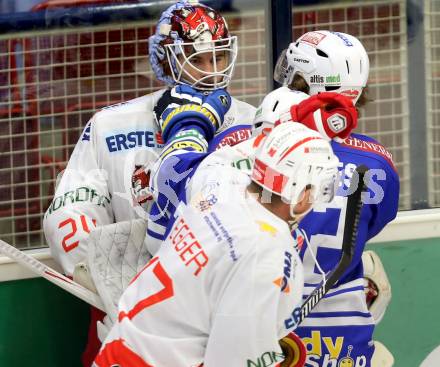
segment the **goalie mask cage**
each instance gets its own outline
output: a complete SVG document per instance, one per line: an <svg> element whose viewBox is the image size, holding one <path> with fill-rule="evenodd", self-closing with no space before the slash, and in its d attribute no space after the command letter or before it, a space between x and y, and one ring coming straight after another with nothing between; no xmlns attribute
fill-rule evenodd
<svg viewBox="0 0 440 367"><path fill-rule="evenodd" d="M29 21L19 21L3 18L0 27L5 33L0 36L0 192L0 232L3 240L21 248L39 247L44 245L42 226L43 215L52 198L57 174L63 169L84 126L95 111L105 106L146 94L161 87L154 77L147 59L147 39L152 34L159 12L150 12L149 4L143 3L106 7L103 0L94 1L100 6L91 6L93 0L81 1L89 5L73 8L67 5L73 1L66 0L65 8L47 9L50 1L42 4L29 13ZM375 103L370 106L361 117L361 131L376 137L391 150L402 180L401 208L410 208L408 144L408 109L407 105L405 1L377 1L350 4L343 2L324 6L295 7L293 13L294 37L310 30L324 28L351 33L359 37L366 47L371 61L370 84ZM240 13L234 12L225 13L231 32L238 36L239 52L233 79L230 87L231 95L257 106L266 92L266 17L263 10L246 10ZM115 17L119 21L111 21L111 11ZM61 1L57 1L57 6L63 6Z"/></svg>

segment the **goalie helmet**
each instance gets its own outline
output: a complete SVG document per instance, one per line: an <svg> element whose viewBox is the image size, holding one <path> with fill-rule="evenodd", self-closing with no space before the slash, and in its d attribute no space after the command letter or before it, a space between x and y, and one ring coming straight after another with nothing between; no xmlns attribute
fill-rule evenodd
<svg viewBox="0 0 440 367"><path fill-rule="evenodd" d="M368 80L369 68L369 59L364 47L358 39L345 33L320 30L306 33L295 42L290 44L287 50L283 51L278 60L275 68L274 79L283 85L289 85L296 74L302 76L310 88L310 95L314 95L320 92L329 91L340 93L352 99L355 104Z"/></svg>
<svg viewBox="0 0 440 367"><path fill-rule="evenodd" d="M276 126L258 148L255 154L255 160L251 178L256 183L267 191L281 196L284 202L291 204L291 216L294 217L292 210L295 204L299 202L301 195L306 188L311 187L311 194L312 202L328 202L332 200L335 191L339 160L334 154L329 143L317 132L297 123L286 123Z"/></svg>
<svg viewBox="0 0 440 367"><path fill-rule="evenodd" d="M152 68L157 78L171 86L177 84L188 84L200 90L212 90L226 87L229 83L232 75L237 54L237 40L235 36L230 36L226 21L216 10L193 1L184 0L176 3L164 11L156 27L155 34L149 38L149 57ZM197 65L197 59L203 53L209 53L210 60L212 60L212 69L204 70Z"/></svg>
<svg viewBox="0 0 440 367"><path fill-rule="evenodd" d="M271 129L284 113L289 113L288 115L290 118L290 107L301 102L309 97L308 95L302 92L292 90L285 86L274 90L265 96L262 102L258 108L253 123L253 128L252 135L255 136L259 135L264 129Z"/></svg>

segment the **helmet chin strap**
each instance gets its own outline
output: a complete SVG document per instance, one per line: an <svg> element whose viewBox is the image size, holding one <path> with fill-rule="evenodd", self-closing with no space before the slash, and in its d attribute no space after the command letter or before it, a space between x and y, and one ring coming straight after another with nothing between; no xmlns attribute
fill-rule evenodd
<svg viewBox="0 0 440 367"><path fill-rule="evenodd" d="M291 232L295 231L298 227L298 222L297 218L293 218L292 216L292 219L287 221L287 223L289 227L290 232Z"/></svg>
<svg viewBox="0 0 440 367"><path fill-rule="evenodd" d="M294 212L294 205L290 205L290 213L291 219L287 221L287 223L291 232L297 229L300 221L303 218L313 209L313 206L309 206L311 207L305 211L304 212L299 214Z"/></svg>

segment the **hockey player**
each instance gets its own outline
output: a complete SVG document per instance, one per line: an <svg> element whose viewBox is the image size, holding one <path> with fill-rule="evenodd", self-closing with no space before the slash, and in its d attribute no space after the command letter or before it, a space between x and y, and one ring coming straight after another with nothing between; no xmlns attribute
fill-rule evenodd
<svg viewBox="0 0 440 367"><path fill-rule="evenodd" d="M154 161L162 147L160 131L155 121L153 110L160 97L170 93L171 86L187 83L207 93L219 88L226 88L231 78L237 54L236 36L231 36L224 18L216 11L204 5L194 5L194 2L180 1L163 12L156 28L156 32L149 40L150 61L157 78L169 86L154 93L103 109L94 115L85 127L59 183L53 200L44 217L44 232L53 256L61 265L67 275L72 275L75 265L86 257L85 241L93 227L136 218L143 210L137 211L131 193L131 176L138 162ZM231 134L238 131L234 136L246 138L250 135L250 127L255 108L233 98L229 110L224 117L221 129L216 130L217 140L221 145L223 136L228 143L232 143ZM84 362L85 367L91 363ZM150 197L146 197L147 205Z"/></svg>
<svg viewBox="0 0 440 367"><path fill-rule="evenodd" d="M261 141L261 137L238 144L232 149L220 149L212 153L212 138L217 128L216 121L220 121L229 107L230 96L222 89L205 96L188 86L183 85L174 87L171 92L173 98L171 102L168 96L161 97L157 105L166 106L155 110L158 114L157 119L161 125L162 137L166 143L175 132L170 120L181 119L174 126L182 130L194 130L198 133L182 131L164 150L157 164L168 164L166 169L153 169L162 173L159 178L153 175L152 187L155 200L149 214L148 232L149 236L144 240L141 233L145 234L146 225L135 221L119 223L101 227L93 231L88 242L88 260L93 281L108 313L104 324L100 323L98 329L100 340L104 339L113 322L117 319L117 303L123 291L135 275L140 264L146 264L158 250L167 235L166 231L175 217L175 209L185 197L178 197L176 192L184 192L186 181L195 172L179 161L163 158L177 149L193 150L211 154L208 156L196 154L198 158L203 159L202 166L209 165L216 161L226 162L250 175L251 163L249 155L253 157L256 143ZM356 125L357 113L350 99L334 93L327 93L309 98L304 93L291 91L287 88L280 88L284 97L279 106L285 106L285 110L289 110L290 106L296 105L297 116L304 124L317 130L314 120L321 121L333 121L333 118L344 118L347 123L338 130L330 133L331 137L346 136ZM148 175L135 173L137 181L145 181L139 185L144 185ZM203 125L193 121L193 117L201 114L205 120ZM274 116L280 112L271 105L269 113ZM300 103L304 98L309 100Z"/></svg>
<svg viewBox="0 0 440 367"><path fill-rule="evenodd" d="M332 141L332 147L342 164L343 184L334 200L330 203L315 208L301 223L301 227L310 239L301 251L305 272L305 297L322 281L322 274L334 268L340 256L344 226L346 203L346 186L356 166L363 164L370 168L369 184L370 192L363 208L353 262L339 283L318 305L297 330L308 350L306 366L355 366L370 367L374 349L372 337L376 319L380 319L389 300L389 290L386 286L378 289L381 301L376 302L374 319L367 307L364 293L363 268L361 258L366 242L377 234L396 216L399 196L399 178L393 163L391 153L377 141L365 135L353 134L342 142ZM333 91L352 98L354 104L360 105L365 102L364 89L367 83L369 68L368 56L363 46L355 37L343 33L324 31L307 32L291 45L280 57L275 74L276 80L295 89L314 96L327 91ZM380 285L386 283L380 280L375 282ZM381 361L381 367L389 365ZM372 271L375 275L379 274L378 270Z"/></svg>
<svg viewBox="0 0 440 367"><path fill-rule="evenodd" d="M362 275L359 276L358 280L351 281L341 289L337 289L332 297L338 311L345 307L344 300L353 303L350 307L360 309L364 311L342 312L340 315L347 318L347 325L353 322L355 326L348 327L344 325L339 328L340 317L328 313L333 312L332 305L328 305L327 313L319 313L322 318L317 320L324 323L329 322L331 327L325 327L314 329L304 339L312 353L310 353L308 362L311 366L320 364L333 366L339 362L362 366L363 364L370 365L371 354L373 350L370 346L372 327L372 319L365 304L365 299L363 293L363 282ZM352 154L356 157L363 156L360 162L367 163L368 166L372 167L372 173L370 189L370 196L373 200L363 214L362 221L363 225L360 232L360 247L363 249L366 239L366 237L370 238L379 232L382 227L394 217L397 209L398 187L398 178L384 148L370 138L365 137L355 134L352 138L362 138L367 141L366 146L372 150L369 154L358 151ZM330 119L322 115L322 109L320 118L309 119L310 127L321 132L329 138L343 125L342 121L337 119ZM350 91L349 93L344 89L342 94L353 97L354 101L358 99L362 88L354 89L355 84L365 85L367 77L366 76L364 82L355 79L354 81L349 78L354 75L337 75L335 81L342 80L342 87ZM315 98L300 104L303 111L307 110L306 106L310 103L310 107L315 103L325 103L325 92L320 92ZM297 107L290 109L283 120L295 119L301 111ZM347 43L358 46L355 39L351 40L349 35L333 35ZM355 275L356 271L363 268L360 262L359 245L358 247L355 262L353 266ZM333 263L327 266L326 271L331 269L335 266L335 262L339 257L339 253L336 251ZM314 331L322 332L330 333L322 339L317 338L317 333L311 333ZM391 214L383 213L379 216L378 212L382 210L382 205L391 210ZM343 148L346 144L340 144L332 143L335 147L344 152ZM349 71L353 61L350 57L345 64ZM385 197L385 202L378 199L383 199L381 193L389 193L391 197ZM388 179L384 183L381 179L384 173L389 175ZM336 230L343 231L338 223L343 224L342 218L337 224ZM355 324L361 321L363 316L367 324L361 325ZM320 52L315 52L323 57L327 54L321 50L317 50ZM355 168L352 164L347 163L346 170ZM362 65L359 59L355 58L354 65ZM341 333L340 337L337 335L332 339L332 332ZM320 280L319 278L314 284L310 284L310 288L315 287ZM341 213L343 209L331 208ZM312 258L314 254L308 250L307 252ZM304 64L311 61L303 58ZM354 287L350 287L352 281L355 283ZM337 326L332 327L332 322L335 322ZM342 308L338 299L342 299ZM276 107L278 103L274 103L272 107ZM336 199L334 203L338 203L340 199ZM342 354L344 346L346 353ZM309 267L313 270L314 264ZM368 72L368 62L364 67L366 66ZM341 152L342 157L347 156ZM365 52L362 47L364 56L366 56ZM332 82L332 88L336 84ZM392 190L397 187L396 192ZM344 84L344 80L349 82ZM343 191L347 187L342 187ZM376 196L377 201L373 201ZM391 203L386 200L391 199ZM313 80L309 83L314 84ZM328 235L323 238L331 237ZM347 282L346 278L342 281ZM317 266L318 271L321 269ZM334 64L334 60L330 60ZM383 158L380 153L385 156ZM353 68L352 71L357 69Z"/></svg>
<svg viewBox="0 0 440 367"><path fill-rule="evenodd" d="M326 93L317 97L310 98L303 93L295 93L289 90L288 93L278 93L284 97L281 105L288 107L293 106L297 112L294 119L317 131L315 120L333 121L333 118L344 118L345 124L339 128L329 132L327 139L347 136L357 123L357 113L350 100L335 93ZM157 195L149 213L148 226L147 232L149 236L146 242L149 252L154 254L160 246L161 241L165 239L168 222L173 216L174 211L180 200L169 191L168 183L171 178L167 177L160 180L154 178ZM216 92L207 98L196 96L190 88L185 86L178 86L173 89L174 100L169 106L181 105L180 110L173 110L181 115L188 108L184 96L205 101L209 107L216 105L214 101ZM190 174L185 167L177 164L167 170L173 173L171 179L177 185L185 185L185 180L181 178ZM181 146L196 144L192 136L188 142L186 136L181 136L175 144ZM198 143L198 150L213 151L212 143L208 146ZM168 139L167 127L162 127L164 138ZM279 109L273 107L271 111L273 115L279 115ZM249 147L253 142L248 141L237 145ZM200 134L202 132L209 142L213 133L206 137L205 133L199 129ZM158 121L167 121L165 117L157 116ZM221 103L215 112L220 114ZM329 124L324 123L326 129L330 129ZM297 103L303 99L308 99L301 103ZM224 151L219 151L221 157ZM161 98L166 102L168 98ZM166 148L162 154L166 154Z"/></svg>
<svg viewBox="0 0 440 367"><path fill-rule="evenodd" d="M223 148L224 153L207 156L206 130L197 125L190 126L195 117L194 112L187 120L182 109L175 114L165 113L164 124L175 123L177 115L188 126L171 136L153 172L154 182L167 182L169 186L181 199L175 211L175 220L169 221L166 239L153 258L131 283L120 300L118 322L114 325L95 362L100 367L117 365L122 366L232 366L261 365L268 357L273 364L281 362L284 358L278 341L289 333L294 326L286 323L301 302L302 288L302 269L291 235L291 224L298 222L315 201L328 201L332 198L338 162L331 151L330 145L317 133L300 124L283 124L273 130L266 140L260 142L251 179L248 174L230 165L227 147ZM170 180L170 172L189 172L184 180ZM160 187L156 194L163 194L164 190Z"/></svg>

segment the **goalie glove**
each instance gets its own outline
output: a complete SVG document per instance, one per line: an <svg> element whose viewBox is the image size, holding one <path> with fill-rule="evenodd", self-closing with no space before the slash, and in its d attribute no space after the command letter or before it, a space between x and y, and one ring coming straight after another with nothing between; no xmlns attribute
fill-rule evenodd
<svg viewBox="0 0 440 367"><path fill-rule="evenodd" d="M366 298L368 308L376 324L380 322L391 300L391 286L388 279L381 261L377 254L372 251L365 251L362 255L362 260L364 271L364 287Z"/></svg>
<svg viewBox="0 0 440 367"><path fill-rule="evenodd" d="M224 120L224 116L230 108L231 102L231 98L226 90L219 89L209 94L205 95L187 85L178 85L169 90L164 93L157 103L154 112L162 133L162 137L165 143L176 133L181 130L188 129L195 129L202 133L207 141L211 140L217 130L219 130Z"/></svg>
<svg viewBox="0 0 440 367"><path fill-rule="evenodd" d="M331 92L323 92L316 95L312 96L296 105L291 106L290 111L281 116L280 123L289 121L299 122L314 130L319 132L322 136L328 140L334 140L341 142L349 136L352 130L356 128L358 116L357 111L353 104L352 100L347 97L337 93Z"/></svg>
<svg viewBox="0 0 440 367"><path fill-rule="evenodd" d="M291 332L285 337L278 341L280 345L284 355L284 361L279 364L279 367L301 367L305 365L307 351L304 344L300 338L293 332Z"/></svg>

